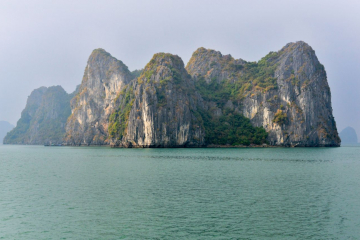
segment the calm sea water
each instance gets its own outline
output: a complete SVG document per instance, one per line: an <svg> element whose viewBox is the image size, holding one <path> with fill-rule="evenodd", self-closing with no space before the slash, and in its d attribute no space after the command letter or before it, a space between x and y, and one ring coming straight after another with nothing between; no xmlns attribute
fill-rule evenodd
<svg viewBox="0 0 360 240"><path fill-rule="evenodd" d="M113 149L102 147L53 147L31 146L0 146L0 239L360 239L360 147L322 148L230 149Z"/></svg>

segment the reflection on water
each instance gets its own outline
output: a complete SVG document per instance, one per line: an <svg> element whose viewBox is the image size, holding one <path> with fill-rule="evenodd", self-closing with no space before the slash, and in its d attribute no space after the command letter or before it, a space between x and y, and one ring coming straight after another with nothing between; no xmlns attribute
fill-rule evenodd
<svg viewBox="0 0 360 240"><path fill-rule="evenodd" d="M79 239L360 239L360 148L321 148L229 149L112 149L104 147L78 147L0 146L0 239L58 239L62 238Z"/></svg>

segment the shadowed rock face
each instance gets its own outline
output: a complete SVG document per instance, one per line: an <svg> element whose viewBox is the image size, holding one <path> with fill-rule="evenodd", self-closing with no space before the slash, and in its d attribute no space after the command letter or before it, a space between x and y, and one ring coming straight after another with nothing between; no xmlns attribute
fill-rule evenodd
<svg viewBox="0 0 360 240"><path fill-rule="evenodd" d="M7 133L15 127L8 122L6 121L0 121L0 144L3 144L3 140Z"/></svg>
<svg viewBox="0 0 360 240"><path fill-rule="evenodd" d="M358 140L356 132L352 127L347 127L340 132L340 136L342 143L342 145L357 144L358 144Z"/></svg>
<svg viewBox="0 0 360 240"><path fill-rule="evenodd" d="M133 77L125 64L113 57L103 49L95 49L90 56L86 66L83 79L79 88L79 92L71 101L72 113L66 125L66 132L65 143L69 145L97 145L108 144L108 118L114 108L114 101L116 97L126 84L128 84Z"/></svg>
<svg viewBox="0 0 360 240"><path fill-rule="evenodd" d="M65 133L65 126L67 119L71 112L70 105L70 99L72 98L73 94L67 94L61 86L57 86L53 87L42 87L33 91L28 98L25 109L22 111L20 120L17 122L17 126L5 136L4 140L4 144L50 144L48 143L57 144L61 144Z"/></svg>
<svg viewBox="0 0 360 240"><path fill-rule="evenodd" d="M304 42L288 43L284 48L277 52L272 52L256 64L234 59L229 55L223 56L218 52L201 48L194 53L187 66L187 70L196 81L203 79L209 84L213 81L217 81L221 86L232 87L237 91L228 94L228 100L227 105L249 118L254 126L262 126L269 133L268 140L271 145L296 146L340 146L340 141L332 113L331 96L324 67L319 62L312 48ZM217 103L216 107L219 115L226 107L224 103Z"/></svg>

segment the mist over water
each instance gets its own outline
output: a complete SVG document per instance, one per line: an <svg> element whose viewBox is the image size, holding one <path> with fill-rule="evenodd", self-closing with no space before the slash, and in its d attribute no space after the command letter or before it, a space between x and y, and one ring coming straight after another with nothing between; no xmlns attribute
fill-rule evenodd
<svg viewBox="0 0 360 240"><path fill-rule="evenodd" d="M0 146L0 239L58 239L62 238L81 239L290 239L358 239L360 235L360 174L359 147L323 148L231 149L113 149L105 147L67 147L11 146Z"/></svg>

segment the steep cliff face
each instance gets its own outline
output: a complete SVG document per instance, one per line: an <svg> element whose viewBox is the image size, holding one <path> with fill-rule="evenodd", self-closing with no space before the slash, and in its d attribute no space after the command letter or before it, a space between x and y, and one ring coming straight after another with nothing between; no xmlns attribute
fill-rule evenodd
<svg viewBox="0 0 360 240"><path fill-rule="evenodd" d="M152 59L147 65L138 79L134 79L123 92L121 92L115 102L117 107L110 117L110 124L109 131L112 146L139 147L169 147L192 146L204 146L204 131L200 124L199 120L194 114L198 99L196 96L194 85L190 76L186 71L182 60L178 56L162 53L154 55Z"/></svg>
<svg viewBox="0 0 360 240"><path fill-rule="evenodd" d="M125 85L129 83L133 76L126 66L120 61L113 57L103 49L95 49L89 57L82 82L79 88L79 92L71 101L71 105L72 113L68 120L66 127L66 132L65 143L69 145L97 145L108 144L108 119L114 108L114 101L116 97L124 87Z"/></svg>
<svg viewBox="0 0 360 240"><path fill-rule="evenodd" d="M4 140L4 144L61 144L65 133L65 124L71 112L70 107L70 100L72 96L66 93L63 88L58 86L48 88L44 87L34 90L28 98L25 109L22 111L20 120L17 122L17 126L5 136Z"/></svg>
<svg viewBox="0 0 360 240"><path fill-rule="evenodd" d="M222 56L220 52L200 48L193 55L186 68L196 82L197 89L208 103L214 105L213 115L221 116L226 108L232 109L250 119L252 124L258 127L262 126L269 134L267 138L271 145L294 146L340 146L340 141L332 113L331 96L324 67L319 62L312 48L304 42L288 43L284 48L277 52L272 52L256 63L233 59L230 55Z"/></svg>

